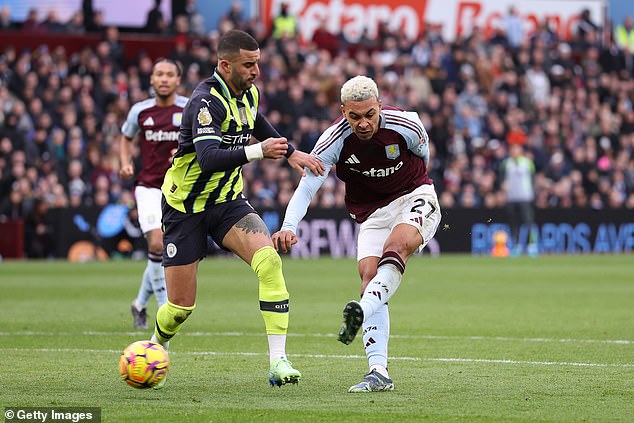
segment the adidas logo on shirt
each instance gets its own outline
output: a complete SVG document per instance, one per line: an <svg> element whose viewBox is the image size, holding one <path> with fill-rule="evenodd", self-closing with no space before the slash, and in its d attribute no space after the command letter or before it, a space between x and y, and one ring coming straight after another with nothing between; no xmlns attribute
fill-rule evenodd
<svg viewBox="0 0 634 423"><path fill-rule="evenodd" d="M346 162L344 163L349 164L359 164L360 162L358 158L353 154L350 157L344 161Z"/></svg>
<svg viewBox="0 0 634 423"><path fill-rule="evenodd" d="M152 126L154 125L154 121L152 117L150 116L141 124L144 126Z"/></svg>

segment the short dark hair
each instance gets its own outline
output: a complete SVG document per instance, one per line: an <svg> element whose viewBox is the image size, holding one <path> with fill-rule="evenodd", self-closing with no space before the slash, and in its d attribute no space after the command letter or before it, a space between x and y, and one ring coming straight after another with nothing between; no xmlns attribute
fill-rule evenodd
<svg viewBox="0 0 634 423"><path fill-rule="evenodd" d="M172 64L176 67L177 71L177 76L181 77L182 73L182 68L181 64L177 61L173 59L169 58L161 57L155 61L152 68L152 73L154 70L155 66L159 63L163 63L163 62Z"/></svg>
<svg viewBox="0 0 634 423"><path fill-rule="evenodd" d="M252 36L245 32L240 30L230 30L221 36L218 47L218 57L223 60L239 55L240 50L254 51L259 49L259 44Z"/></svg>

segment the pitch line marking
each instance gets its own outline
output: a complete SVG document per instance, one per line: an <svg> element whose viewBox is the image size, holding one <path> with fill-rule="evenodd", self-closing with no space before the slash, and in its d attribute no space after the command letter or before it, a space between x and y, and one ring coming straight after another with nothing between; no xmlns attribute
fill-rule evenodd
<svg viewBox="0 0 634 423"><path fill-rule="evenodd" d="M634 363L603 363L569 362L529 361L499 359L446 358L420 357L405 357L390 357L390 360L421 362L473 363L494 364L529 365L544 366L556 366L606 368L606 367L623 368L634 368ZM96 349L51 348L0 348L0 351L25 352L25 351L47 353L96 353L119 354L122 351L106 349L102 350ZM268 353L248 352L227 352L205 351L186 351L182 352L171 352L170 354L178 355L201 356L268 356ZM293 357L310 358L345 359L366 359L366 356L358 355L314 354L292 354Z"/></svg>
<svg viewBox="0 0 634 423"><path fill-rule="evenodd" d="M574 343L601 344L634 345L634 340L607 340L593 339L555 338L524 338L489 336L462 336L440 335L403 335L391 334L389 339L411 339L434 340L456 340L518 342L549 343ZM137 336L147 334L147 332L135 331L110 332L104 331L85 331L77 333L67 332L18 331L14 332L0 332L0 336L101 336L105 337L118 336ZM195 332L182 332L188 336L203 337L223 336L230 337L244 337L248 336L263 337L266 335L262 333L226 332L205 332L197 331ZM324 334L320 333L308 334L289 333L287 337L326 337L331 338L336 336L336 334Z"/></svg>

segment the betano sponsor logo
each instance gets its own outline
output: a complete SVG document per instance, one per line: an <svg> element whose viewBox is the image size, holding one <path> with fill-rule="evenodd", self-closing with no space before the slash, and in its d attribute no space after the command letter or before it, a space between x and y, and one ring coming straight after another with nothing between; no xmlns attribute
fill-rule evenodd
<svg viewBox="0 0 634 423"><path fill-rule="evenodd" d="M326 20L331 31L335 33L343 32L349 41L359 40L365 31L369 38L376 38L379 32L380 25L387 21L389 29L398 32L402 31L408 38L413 39L417 37L421 30L422 22L420 18L425 15L426 0L415 0L351 2L332 0L328 2L314 2L307 6L301 18L299 28L303 35L313 34L322 20Z"/></svg>
<svg viewBox="0 0 634 423"><path fill-rule="evenodd" d="M462 36L470 34L474 26L480 27L486 37L490 36L495 28L501 25L511 3L517 8L526 34L532 35L542 22L548 22L552 30L565 40L570 38L578 21L579 12L584 9L589 9L595 22L602 22L604 15L603 0L512 0L430 0L260 0L265 25L269 27L272 21L279 13L281 2L288 3L291 14L298 18L299 34L304 41L310 40L323 21L328 31L334 34L341 34L348 42L356 42L364 34L371 39L377 39L379 26L385 22L390 30L404 34L411 39L415 39L427 28L435 31L439 30L447 41L452 41Z"/></svg>
<svg viewBox="0 0 634 423"><path fill-rule="evenodd" d="M152 130L146 130L144 134L147 141L157 142L170 141L178 141L179 131L166 131L160 130L156 131Z"/></svg>
<svg viewBox="0 0 634 423"><path fill-rule="evenodd" d="M385 168L381 168L377 169L373 167L368 170L360 170L351 168L352 171L357 172L369 177L376 177L378 178L390 176L400 169L404 165L401 160L397 165Z"/></svg>

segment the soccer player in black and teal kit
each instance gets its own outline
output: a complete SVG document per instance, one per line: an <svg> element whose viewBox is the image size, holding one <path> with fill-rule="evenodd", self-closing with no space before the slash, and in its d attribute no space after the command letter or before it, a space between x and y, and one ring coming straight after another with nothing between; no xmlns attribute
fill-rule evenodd
<svg viewBox="0 0 634 423"><path fill-rule="evenodd" d="M289 297L282 272L281 260L272 243L267 227L243 195L242 165L254 160L287 158L291 166L305 175L305 168L316 174L323 174L325 168L317 158L293 149L258 111L260 91L252 84L259 75L259 47L256 40L243 31L231 30L220 38L218 50L218 64L213 75L198 85L184 109L177 151L163 182L164 265L169 302L158 309L153 339L166 346L195 308L198 261L207 255L207 234L221 247L234 253L251 266L259 281L259 302L268 337L270 360L269 382L274 385L280 386L287 383L296 383L301 375L286 358L285 346L288 323ZM249 144L252 137L262 142Z"/></svg>

